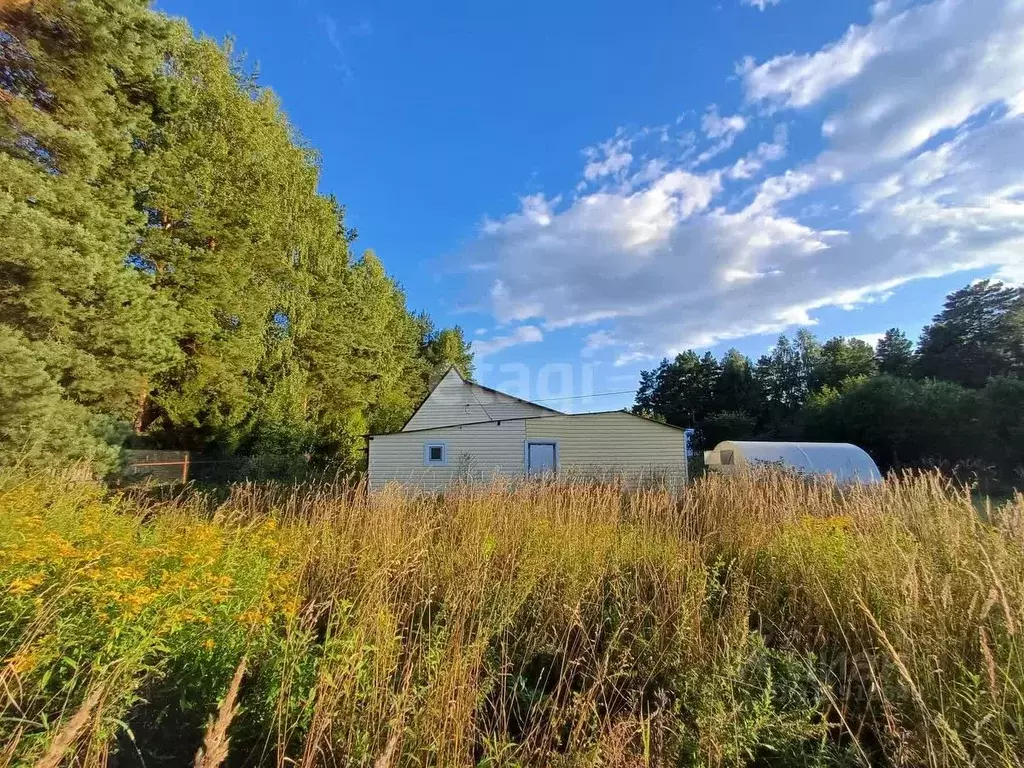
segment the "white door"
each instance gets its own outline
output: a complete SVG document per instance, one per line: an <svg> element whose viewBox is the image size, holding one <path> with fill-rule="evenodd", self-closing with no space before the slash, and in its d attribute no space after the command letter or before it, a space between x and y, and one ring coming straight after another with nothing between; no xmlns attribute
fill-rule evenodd
<svg viewBox="0 0 1024 768"><path fill-rule="evenodd" d="M556 444L551 442L529 442L527 448L527 469L528 475L533 476L552 474L557 470L557 453Z"/></svg>

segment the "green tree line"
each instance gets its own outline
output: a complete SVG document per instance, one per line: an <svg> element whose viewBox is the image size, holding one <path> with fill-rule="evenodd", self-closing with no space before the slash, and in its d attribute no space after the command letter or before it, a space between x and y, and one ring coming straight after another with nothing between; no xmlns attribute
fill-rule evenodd
<svg viewBox="0 0 1024 768"><path fill-rule="evenodd" d="M184 22L154 11L145 0L51 0L0 7L0 450L0 459L33 462L85 459L108 465L128 438L160 447L238 453L304 453L354 465L361 459L364 432L399 428L438 373L452 363L471 376L472 358L460 328L436 329L428 316L409 311L404 293L371 250L356 256L342 205L319 192L320 160L289 123L275 94L263 87L230 45L195 36Z"/></svg>
<svg viewBox="0 0 1024 768"><path fill-rule="evenodd" d="M708 448L725 439L800 440L853 442L868 451L883 469L937 466L956 473L1019 486L1024 482L1024 289L984 280L952 293L915 345L900 328L890 329L874 347L856 338L836 337L822 343L804 328L792 339L782 334L772 349L754 362L732 348L720 360L710 353L685 352L642 374L634 411L676 425L696 428L698 447Z"/></svg>

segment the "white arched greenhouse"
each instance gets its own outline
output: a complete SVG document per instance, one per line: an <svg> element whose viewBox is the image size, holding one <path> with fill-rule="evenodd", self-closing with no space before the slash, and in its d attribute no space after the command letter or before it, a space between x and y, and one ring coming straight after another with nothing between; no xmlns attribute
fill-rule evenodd
<svg viewBox="0 0 1024 768"><path fill-rule="evenodd" d="M838 443L725 441L717 445L714 450L705 453L705 463L711 469L725 473L735 473L759 466L775 465L807 475L824 477L830 476L840 483L860 483L869 484L881 482L881 473L872 458L862 449L852 444Z"/></svg>

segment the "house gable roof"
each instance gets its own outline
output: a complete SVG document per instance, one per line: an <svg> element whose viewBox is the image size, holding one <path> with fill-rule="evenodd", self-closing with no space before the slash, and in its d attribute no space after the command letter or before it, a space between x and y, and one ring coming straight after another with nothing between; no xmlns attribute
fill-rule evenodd
<svg viewBox="0 0 1024 768"><path fill-rule="evenodd" d="M549 415L565 415L558 411L471 381L466 379L456 366L452 365L448 368L443 376L436 382L422 402L417 407L403 426L401 431L424 431L419 429L409 429L412 423L446 380L454 374L464 386L472 388L474 401L488 418L482 421L511 420L515 418L528 418L520 416L513 416L501 418L490 418L491 414L476 395L477 392L491 398L497 397L512 403L517 403L544 412ZM475 418L473 421L464 423L482 423ZM449 424L448 426L456 426L459 424Z"/></svg>

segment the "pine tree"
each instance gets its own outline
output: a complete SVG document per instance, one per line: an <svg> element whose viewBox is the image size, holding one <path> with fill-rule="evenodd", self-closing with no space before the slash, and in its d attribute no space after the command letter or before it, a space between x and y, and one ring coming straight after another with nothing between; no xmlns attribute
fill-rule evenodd
<svg viewBox="0 0 1024 768"><path fill-rule="evenodd" d="M660 381L665 370L669 364L667 359L663 359L657 368L650 370L642 370L639 375L639 383L632 412L637 415L644 416L648 418L664 418L660 404Z"/></svg>
<svg viewBox="0 0 1024 768"><path fill-rule="evenodd" d="M181 363L153 382L151 418L168 441L196 449L211 444L232 450L244 439L245 425L256 402L252 376L266 356L272 326L288 316L296 282L292 253L298 244L290 225L302 214L303 197L315 196L316 175L304 150L294 145L291 131L273 96L254 88L237 60L209 40L194 41L189 36L173 48L172 66L177 84L163 123L158 167L140 202L149 220L134 254L134 264L144 273L152 274L157 290L177 307L183 320L176 342L185 355Z"/></svg>
<svg viewBox="0 0 1024 768"><path fill-rule="evenodd" d="M637 396L633 411L641 415L663 419L670 424L687 427L694 426L708 414L713 406L719 374L719 364L710 351L699 357L693 350L688 350L671 361L664 360L656 371L641 371L641 386Z"/></svg>
<svg viewBox="0 0 1024 768"><path fill-rule="evenodd" d="M116 462L117 453L107 441L118 428L112 419L91 413L85 407L70 400L48 371L46 364L34 347L20 332L9 330L0 334L0 418L0 464L18 464L32 468L70 462L85 461L102 470L112 469Z"/></svg>
<svg viewBox="0 0 1024 768"><path fill-rule="evenodd" d="M721 361L721 371L717 382L712 410L719 413L730 412L743 412L753 415L757 410L757 392L750 360L735 349L729 349Z"/></svg>
<svg viewBox="0 0 1024 768"><path fill-rule="evenodd" d="M890 328L878 342L875 354L878 371L882 374L897 377L909 377L913 371L915 360L913 345L902 330L898 328Z"/></svg>
<svg viewBox="0 0 1024 768"><path fill-rule="evenodd" d="M418 353L420 340L418 323L406 308L404 292L386 273L380 261L372 251L367 251L354 266L352 272L352 316L360 330L359 349L360 368L356 373L356 381L362 388L368 407L367 417L369 429L376 432L399 430L425 392Z"/></svg>
<svg viewBox="0 0 1024 768"><path fill-rule="evenodd" d="M72 403L119 419L132 420L145 380L174 363L180 353L172 341L177 319L172 307L153 292L151 276L125 268L141 220L134 206L134 191L145 186L154 131L152 95L162 90L162 43L172 31L168 22L139 1L58 0L8 7L0 16L4 44L0 48L0 94L4 107L0 132L0 333L10 336L16 328L31 357L41 364L48 380L58 385L58 401L47 394L48 401Z"/></svg>
<svg viewBox="0 0 1024 768"><path fill-rule="evenodd" d="M421 329L421 351L427 373L426 388L432 387L452 365L467 379L472 379L474 369L473 354L466 341L463 330L460 326L436 330L432 321L427 313L422 313L416 317Z"/></svg>
<svg viewBox="0 0 1024 768"><path fill-rule="evenodd" d="M1024 288L1006 286L1000 283L985 280L955 292L947 298L944 308L923 331L918 349L917 370L919 375L959 383L972 388L982 388L991 377L1024 373Z"/></svg>
<svg viewBox="0 0 1024 768"><path fill-rule="evenodd" d="M762 402L772 409L780 411L790 411L802 404L807 387L800 351L785 335L781 335L769 354L761 356L755 368L754 376Z"/></svg>
<svg viewBox="0 0 1024 768"><path fill-rule="evenodd" d="M754 370L754 379L758 390L760 405L758 421L764 434L775 437L789 437L794 428L795 415L806 400L811 390L813 370L820 356L820 348L809 333L801 330L795 343L784 335L780 336L770 353L759 358Z"/></svg>
<svg viewBox="0 0 1024 768"><path fill-rule="evenodd" d="M817 339L809 330L802 328L797 332L795 345L799 360L799 370L798 375L799 383L796 388L798 392L797 397L801 403L814 388L815 373L820 364L823 352L822 346Z"/></svg>

